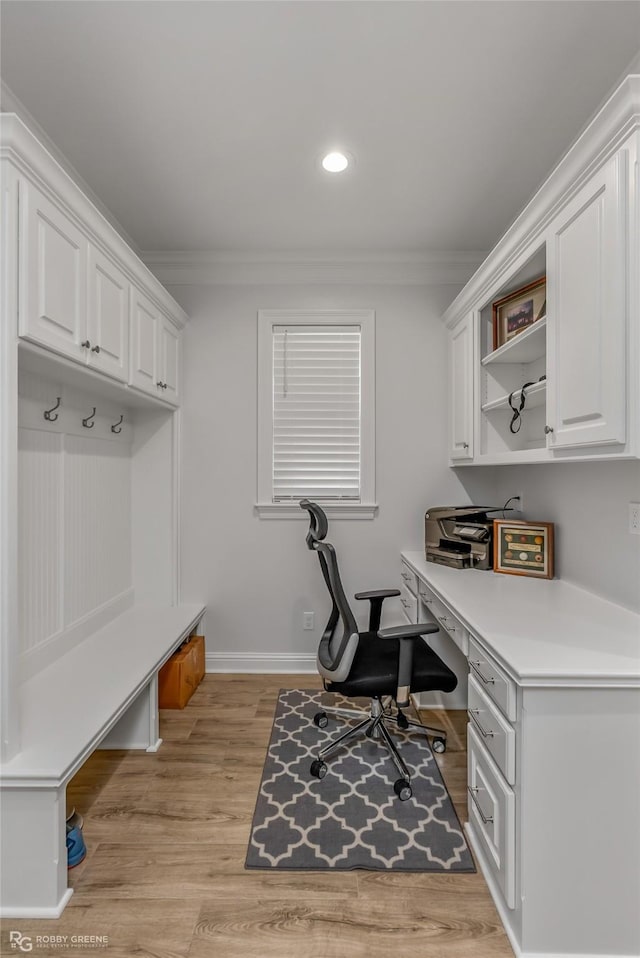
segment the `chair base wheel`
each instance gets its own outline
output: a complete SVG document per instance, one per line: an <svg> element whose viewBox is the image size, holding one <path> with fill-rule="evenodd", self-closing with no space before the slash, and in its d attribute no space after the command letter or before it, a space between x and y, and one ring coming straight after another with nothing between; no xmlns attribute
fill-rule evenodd
<svg viewBox="0 0 640 958"><path fill-rule="evenodd" d="M399 709L398 711L397 720L397 724L399 728L405 730L409 728L409 723L405 715Z"/></svg>
<svg viewBox="0 0 640 958"><path fill-rule="evenodd" d="M313 720L315 725L319 728L325 728L328 724L328 715L324 712L319 712L314 715Z"/></svg>
<svg viewBox="0 0 640 958"><path fill-rule="evenodd" d="M394 784L394 791L401 801L408 801L412 796L412 791L410 783L406 779L400 778Z"/></svg>
<svg viewBox="0 0 640 958"><path fill-rule="evenodd" d="M322 761L317 759L312 762L310 769L310 774L320 780L324 778L326 774L328 769L327 765Z"/></svg>
<svg viewBox="0 0 640 958"><path fill-rule="evenodd" d="M446 750L446 740L439 736L433 738L432 743L432 750L437 753L444 753Z"/></svg>

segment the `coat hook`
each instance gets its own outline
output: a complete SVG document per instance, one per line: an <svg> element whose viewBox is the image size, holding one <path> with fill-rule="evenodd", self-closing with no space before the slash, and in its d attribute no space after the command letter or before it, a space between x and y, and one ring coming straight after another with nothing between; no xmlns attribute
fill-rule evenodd
<svg viewBox="0 0 640 958"><path fill-rule="evenodd" d="M87 428L91 428L95 425L94 420L96 413L96 408L94 405L92 412L89 417L82 419L82 425Z"/></svg>
<svg viewBox="0 0 640 958"><path fill-rule="evenodd" d="M45 420L52 422L56 421L58 418L58 414L52 415L53 412L60 407L61 403L61 398L57 396L56 404L51 409L47 410L43 413Z"/></svg>
<svg viewBox="0 0 640 958"><path fill-rule="evenodd" d="M117 434L121 433L122 429L121 428L121 424L123 423L124 417L122 414L119 421L111 426L111 431Z"/></svg>

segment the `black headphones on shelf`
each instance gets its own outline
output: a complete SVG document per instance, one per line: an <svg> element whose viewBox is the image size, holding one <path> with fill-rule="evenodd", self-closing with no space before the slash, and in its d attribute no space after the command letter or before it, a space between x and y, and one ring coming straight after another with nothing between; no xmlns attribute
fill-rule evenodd
<svg viewBox="0 0 640 958"><path fill-rule="evenodd" d="M526 383L522 386L514 390L509 394L508 401L509 405L513 412L513 415L509 427L511 433L515 434L519 432L521 427L521 414L525 407L526 397L526 389L538 382L546 381L546 375L542 375L537 381L531 381ZM520 402L519 406L514 405L513 398L517 393L520 393Z"/></svg>

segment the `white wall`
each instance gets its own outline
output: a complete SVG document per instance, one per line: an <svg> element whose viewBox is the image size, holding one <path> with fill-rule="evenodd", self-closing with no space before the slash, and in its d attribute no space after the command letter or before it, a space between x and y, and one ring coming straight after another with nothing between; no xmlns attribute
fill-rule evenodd
<svg viewBox="0 0 640 958"><path fill-rule="evenodd" d="M380 514L373 520L333 520L329 532L339 554L347 594L363 589L398 586L399 554L402 548L422 549L424 513L429 506L468 501L463 488L446 463L446 332L438 317L457 292L456 287L346 286L270 286L187 286L171 290L191 317L185 332L185 383L182 420L181 539L181 588L183 601L206 601L208 608L206 626L209 668L281 668L311 665L329 607L316 556L305 549L305 520L260 520L253 514L256 497L256 447L257 309L296 307L371 307L376 313L377 500ZM302 630L302 611L316 612L316 631ZM401 622L398 605L386 620Z"/></svg>
<svg viewBox="0 0 640 958"><path fill-rule="evenodd" d="M628 534L628 502L640 500L640 461L622 462L551 463L524 466L469 468L455 470L472 500L501 505L512 495L524 493L524 519L555 522L555 563L557 576L633 610L640 611L640 536Z"/></svg>

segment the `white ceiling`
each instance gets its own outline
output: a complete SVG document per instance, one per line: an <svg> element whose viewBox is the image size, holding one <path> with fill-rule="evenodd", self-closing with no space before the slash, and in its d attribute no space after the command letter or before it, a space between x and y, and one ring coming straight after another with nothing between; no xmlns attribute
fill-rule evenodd
<svg viewBox="0 0 640 958"><path fill-rule="evenodd" d="M640 49L640 2L561 2L430 2L310 0L202 2L112 2L20 2L2 0L2 78L142 250L291 251L478 250L491 248L583 127ZM329 177L318 169L318 157L331 147L343 147L356 156L356 167L341 177Z"/></svg>

